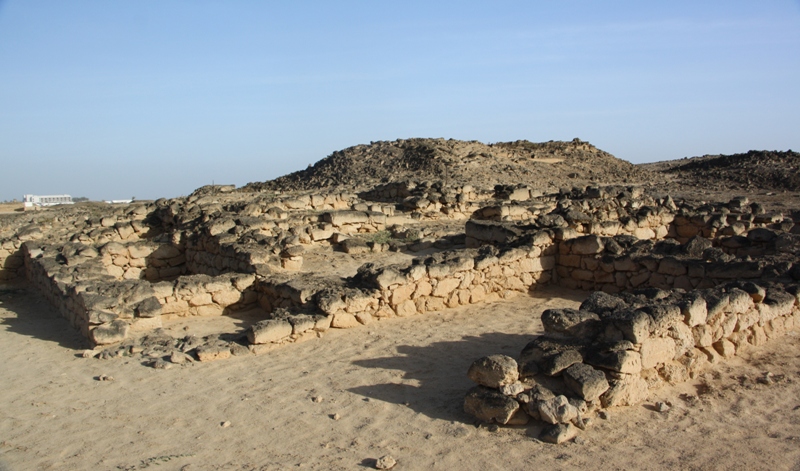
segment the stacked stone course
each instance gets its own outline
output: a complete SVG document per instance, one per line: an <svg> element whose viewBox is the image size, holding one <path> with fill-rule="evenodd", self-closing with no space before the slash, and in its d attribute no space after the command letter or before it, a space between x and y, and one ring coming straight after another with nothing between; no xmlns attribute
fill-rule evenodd
<svg viewBox="0 0 800 471"><path fill-rule="evenodd" d="M360 326L381 318L406 316L513 297L543 283L556 283L566 287L615 293L643 287L691 289L708 288L733 280L797 275L798 268L785 258L797 253L798 221L778 215L767 215L757 206L737 198L729 203L694 207L676 204L671 198L652 198L633 187L584 188L540 196L528 188L504 187L495 190L496 200L467 186L447 189L439 185L388 186L377 201L360 202L354 195L259 195L246 204L236 193L199 191L186 199L162 200L115 211L114 216L88 217L73 230L56 237L32 225L3 236L4 277L25 274L94 344L114 343L131 331L157 327L162 317L221 315L239 309L259 308L272 326L282 326L269 335L252 336L274 345L307 337L309 322L293 322L312 315L315 336L328 329ZM366 264L353 279L310 275L288 276L288 272L301 271L304 252L315 244L334 245L348 253L357 253L362 236L386 231L396 235L425 218L447 218L478 201L485 203L478 211L470 207L462 238L454 238L441 246L463 243L466 247L417 258L410 263L377 269ZM483 217L496 208L509 208L521 201L528 205L530 217L518 221L501 210L497 221ZM82 298L102 285L113 287L113 300L100 308ZM135 309L141 299L129 299L123 294L130 285L157 301L159 309ZM436 239L422 239L404 249L425 249L439 246ZM368 251L386 250L386 244L363 245ZM97 328L110 329L119 335L93 335ZM409 198L427 198L429 206L422 208Z"/></svg>
<svg viewBox="0 0 800 471"><path fill-rule="evenodd" d="M591 423L591 417L601 409L634 405L645 401L652 391L665 385L679 383L695 377L709 366L778 337L800 326L800 285L793 283L759 283L736 281L710 289L689 291L677 290L668 291L652 288L613 295L596 291L584 301L578 310L566 309L547 310L541 315L545 333L526 345L517 359L494 355L476 360L467 375L479 385L468 391L464 401L464 410L482 421L510 425L524 425L531 421L546 424L540 439L557 444L570 439Z"/></svg>

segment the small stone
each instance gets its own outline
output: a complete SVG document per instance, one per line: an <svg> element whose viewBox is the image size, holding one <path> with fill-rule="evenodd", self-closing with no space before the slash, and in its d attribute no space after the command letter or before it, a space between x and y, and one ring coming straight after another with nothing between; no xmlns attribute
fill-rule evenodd
<svg viewBox="0 0 800 471"><path fill-rule="evenodd" d="M173 351L170 356L170 362L177 364L189 363L194 361L190 356L184 353L177 351Z"/></svg>
<svg viewBox="0 0 800 471"><path fill-rule="evenodd" d="M115 377L103 374L101 376L100 374L97 378L98 381L114 381L114 378Z"/></svg>
<svg viewBox="0 0 800 471"><path fill-rule="evenodd" d="M231 422L229 421L225 421L220 424L220 426L223 428L227 428L231 426Z"/></svg>
<svg viewBox="0 0 800 471"><path fill-rule="evenodd" d="M655 403L655 409L659 412L663 413L668 411L672 408L665 402L660 401Z"/></svg>
<svg viewBox="0 0 800 471"><path fill-rule="evenodd" d="M312 402L316 403L320 403L323 401L323 397L321 396L316 396L312 397Z"/></svg>
<svg viewBox="0 0 800 471"><path fill-rule="evenodd" d="M762 384L769 385L773 384L775 382L774 375L770 372L765 372L762 377L757 380L758 382Z"/></svg>
<svg viewBox="0 0 800 471"><path fill-rule="evenodd" d="M159 358L154 360L150 362L150 366L153 368L158 369L170 369L173 365Z"/></svg>
<svg viewBox="0 0 800 471"><path fill-rule="evenodd" d="M84 350L81 355L84 358L93 358L97 356L100 352L99 351L91 350Z"/></svg>
<svg viewBox="0 0 800 471"><path fill-rule="evenodd" d="M397 463L395 459L390 455L386 455L376 460L375 468L384 470L393 468Z"/></svg>
<svg viewBox="0 0 800 471"><path fill-rule="evenodd" d="M329 416L332 420L336 421L340 420L341 416L337 413L335 413Z"/></svg>
<svg viewBox="0 0 800 471"><path fill-rule="evenodd" d="M488 431L493 433L499 431L499 426L496 424L492 424L487 427L487 429Z"/></svg>
<svg viewBox="0 0 800 471"><path fill-rule="evenodd" d="M570 440L576 437L578 433L578 428L571 424L555 424L544 429L539 438L543 441L548 443L559 444Z"/></svg>
<svg viewBox="0 0 800 471"><path fill-rule="evenodd" d="M598 412L597 416L601 419L606 420L610 420L610 414L606 411L604 410L602 410Z"/></svg>

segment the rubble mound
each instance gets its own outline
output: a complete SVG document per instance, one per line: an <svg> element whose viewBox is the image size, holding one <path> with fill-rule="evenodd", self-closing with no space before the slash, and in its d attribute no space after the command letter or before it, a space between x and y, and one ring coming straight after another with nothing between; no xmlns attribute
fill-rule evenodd
<svg viewBox="0 0 800 471"><path fill-rule="evenodd" d="M663 172L677 176L686 185L694 186L699 185L726 188L751 189L755 188L779 191L797 191L800 187L800 153L791 151L760 151L752 150L746 153L729 155L709 155L693 158L686 161L672 161L664 164Z"/></svg>
<svg viewBox="0 0 800 471"><path fill-rule="evenodd" d="M497 184L526 184L540 189L555 188L588 182L621 183L645 181L650 172L635 166L576 138L571 141L551 141L543 143L533 143L525 140L487 144L476 141L414 138L402 140L372 142L337 151L308 168L265 182L254 182L243 187L242 191L293 190L306 190L335 187L345 187L351 191L393 181L427 179L443 181L447 184L469 184L481 188L489 188Z"/></svg>

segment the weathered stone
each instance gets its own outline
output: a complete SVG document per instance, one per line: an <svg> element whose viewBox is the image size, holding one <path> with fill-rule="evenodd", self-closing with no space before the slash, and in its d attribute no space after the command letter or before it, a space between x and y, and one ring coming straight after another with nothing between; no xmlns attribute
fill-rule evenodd
<svg viewBox="0 0 800 471"><path fill-rule="evenodd" d="M557 375L574 364L582 362L583 358L579 351L570 349L544 357L538 364L540 372L549 376L553 376Z"/></svg>
<svg viewBox="0 0 800 471"><path fill-rule="evenodd" d="M271 342L276 342L285 338L292 334L292 325L285 319L268 319L254 324L247 332L248 339L251 344L263 344Z"/></svg>
<svg viewBox="0 0 800 471"><path fill-rule="evenodd" d="M395 309L396 313L399 317L405 317L417 314L417 310L416 305L412 300L406 300L397 305Z"/></svg>
<svg viewBox="0 0 800 471"><path fill-rule="evenodd" d="M451 293L458 287L460 283L460 279L449 278L439 280L439 281L433 291L433 296L442 297L446 297Z"/></svg>
<svg viewBox="0 0 800 471"><path fill-rule="evenodd" d="M360 326L361 324L356 317L352 314L344 312L340 312L333 315L333 318L331 323L331 327L336 328L352 328Z"/></svg>
<svg viewBox="0 0 800 471"><path fill-rule="evenodd" d="M641 360L643 369L655 368L658 364L665 363L673 359L676 351L675 342L670 338L651 338L642 342L640 350Z"/></svg>
<svg viewBox="0 0 800 471"><path fill-rule="evenodd" d="M99 345L104 345L116 343L123 341L126 337L130 326L127 322L120 320L116 320L106 324L101 325L90 331L93 342Z"/></svg>
<svg viewBox="0 0 800 471"><path fill-rule="evenodd" d="M565 309L548 309L543 312L541 318L544 328L546 332L576 337L585 337L593 335L600 328L600 317L595 313L583 310Z"/></svg>
<svg viewBox="0 0 800 471"><path fill-rule="evenodd" d="M385 470L391 469L395 466L397 462L393 457L389 455L385 455L376 460L375 467L376 469Z"/></svg>
<svg viewBox="0 0 800 471"><path fill-rule="evenodd" d="M470 366L468 373L468 377L478 384L493 388L497 388L514 383L518 380L519 375L517 362L513 358L503 355L491 355L477 360Z"/></svg>
<svg viewBox="0 0 800 471"><path fill-rule="evenodd" d="M705 323L708 314L706 300L698 294L694 293L684 297L680 306L681 311L684 316L684 322L692 327Z"/></svg>
<svg viewBox="0 0 800 471"><path fill-rule="evenodd" d="M359 211L334 211L323 214L323 220L331 224L335 227L340 227L344 225L361 224L369 222L369 216L367 213Z"/></svg>
<svg viewBox="0 0 800 471"><path fill-rule="evenodd" d="M539 437L540 440L547 443L556 444L560 444L573 439L578 435L579 429L571 423L567 424L558 424L552 425L543 429Z"/></svg>
<svg viewBox="0 0 800 471"><path fill-rule="evenodd" d="M540 420L551 424L564 423L569 423L578 416L578 410L571 404L566 396L560 395L547 400L538 402L538 408Z"/></svg>
<svg viewBox="0 0 800 471"><path fill-rule="evenodd" d="M467 392L464 402L464 411L469 414L485 422L495 422L501 424L507 424L519 408L519 403L515 400L503 394L496 390L482 386L476 386Z"/></svg>
<svg viewBox="0 0 800 471"><path fill-rule="evenodd" d="M227 345L207 345L199 347L195 350L198 360L202 362L212 361L229 358L231 355L230 347Z"/></svg>
<svg viewBox="0 0 800 471"><path fill-rule="evenodd" d="M724 358L728 359L734 356L736 352L736 348L734 344L730 341L726 339L723 339L718 341L713 344L714 349Z"/></svg>
<svg viewBox="0 0 800 471"><path fill-rule="evenodd" d="M629 350L617 350L619 351L601 352L596 352L588 356L584 362L593 366L621 373L632 375L638 374L642 369L642 364L641 355L637 352Z"/></svg>
<svg viewBox="0 0 800 471"><path fill-rule="evenodd" d="M604 407L629 406L635 405L645 401L647 397L648 390L646 381L637 374L624 375L619 378L612 380L610 389L601 396L601 402Z"/></svg>
<svg viewBox="0 0 800 471"><path fill-rule="evenodd" d="M609 387L609 385L604 374L600 371L595 369L590 366L583 363L575 363L564 371L563 375L566 386L586 401L590 402L599 398Z"/></svg>
<svg viewBox="0 0 800 471"><path fill-rule="evenodd" d="M653 322L651 316L640 310L626 310L624 311L616 311L607 318L614 323L613 324L624 336L628 340L634 343L640 343L649 338L650 334L653 330Z"/></svg>
<svg viewBox="0 0 800 471"><path fill-rule="evenodd" d="M595 235L588 235L572 239L570 249L571 253L579 255L588 255L597 254L603 251L605 245L599 237Z"/></svg>

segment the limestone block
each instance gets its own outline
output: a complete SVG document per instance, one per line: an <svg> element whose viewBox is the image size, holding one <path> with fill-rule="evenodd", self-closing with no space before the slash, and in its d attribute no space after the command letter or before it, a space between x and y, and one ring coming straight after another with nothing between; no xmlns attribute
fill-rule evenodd
<svg viewBox="0 0 800 471"><path fill-rule="evenodd" d="M713 344L713 348L724 358L728 359L734 356L736 352L736 348L734 344L730 341L726 339L723 339L718 341Z"/></svg>
<svg viewBox="0 0 800 471"><path fill-rule="evenodd" d="M395 310L399 317L405 317L417 314L417 310L416 306L414 302L410 300L406 300L396 305Z"/></svg>
<svg viewBox="0 0 800 471"><path fill-rule="evenodd" d="M692 330L689 326L684 323L678 323L669 330L667 334L670 338L672 338L675 344L675 354L674 359L682 356L687 352L692 350L695 346L695 342Z"/></svg>
<svg viewBox="0 0 800 471"><path fill-rule="evenodd" d="M433 296L440 297L446 297L456 289L460 285L461 281L460 279L452 278L446 278L438 281L438 282L432 292Z"/></svg>
<svg viewBox="0 0 800 471"><path fill-rule="evenodd" d="M553 425L544 428L539 436L539 439L544 442L554 444L561 444L575 438L579 432L579 428L571 423L565 424L560 423Z"/></svg>
<svg viewBox="0 0 800 471"><path fill-rule="evenodd" d="M189 310L189 305L187 301L181 300L176 301L167 303L162 306L162 314L174 314L181 313L185 312Z"/></svg>
<svg viewBox="0 0 800 471"><path fill-rule="evenodd" d="M390 268L386 268L379 273L376 277L375 280L380 288L381 289L386 289L393 285L401 285L406 284L407 281L405 276L397 270Z"/></svg>
<svg viewBox="0 0 800 471"><path fill-rule="evenodd" d="M541 372L549 376L554 376L559 374L574 364L579 363L583 361L583 356L576 350L572 349L568 349L547 356L538 361L537 364Z"/></svg>
<svg viewBox="0 0 800 471"><path fill-rule="evenodd" d="M548 309L543 312L541 318L545 332L561 334L569 336L585 337L593 334L599 329L600 317L596 314L589 311L569 309Z"/></svg>
<svg viewBox="0 0 800 471"><path fill-rule="evenodd" d="M276 342L292 334L293 329L291 324L285 319L269 319L254 324L247 332L248 339L251 344L264 344L270 342Z"/></svg>
<svg viewBox="0 0 800 471"><path fill-rule="evenodd" d="M697 326L705 322L708 313L705 299L698 295L687 295L680 306L682 314L684 315L684 321L688 326L693 327Z"/></svg>
<svg viewBox="0 0 800 471"><path fill-rule="evenodd" d="M579 412L577 408L571 404L566 396L560 395L547 400L539 402L537 406L539 414L540 420L552 424L565 423L569 423L578 417Z"/></svg>
<svg viewBox="0 0 800 471"><path fill-rule="evenodd" d="M426 312L429 311L440 311L445 309L445 299L438 297L427 297L425 304L425 308Z"/></svg>
<svg viewBox="0 0 800 471"><path fill-rule="evenodd" d="M482 386L476 386L467 392L464 402L464 411L469 414L485 422L495 422L501 424L507 424L515 414L519 408L519 403L515 400L494 389L492 389Z"/></svg>
<svg viewBox="0 0 800 471"><path fill-rule="evenodd" d="M570 249L572 254L583 255L588 255L601 253L604 248L604 244L598 235L588 235L586 236L578 237L572 241Z"/></svg>
<svg viewBox="0 0 800 471"><path fill-rule="evenodd" d="M346 225L350 225L368 223L369 221L369 216L367 213L359 211L334 211L323 214L323 220L330 223L335 227L340 227Z"/></svg>
<svg viewBox="0 0 800 471"><path fill-rule="evenodd" d="M191 297L188 301L189 306L195 307L200 306L212 304L213 300L211 294L206 292L202 292L204 293L199 293Z"/></svg>
<svg viewBox="0 0 800 471"><path fill-rule="evenodd" d="M426 280L421 280L417 285L416 289L414 293L414 298L422 297L424 296L428 296L432 293L433 289L432 285Z"/></svg>
<svg viewBox="0 0 800 471"><path fill-rule="evenodd" d="M101 325L91 330L91 338L94 343L98 345L104 345L116 343L123 341L127 336L130 326L127 322L120 320L116 320L106 324Z"/></svg>
<svg viewBox="0 0 800 471"><path fill-rule="evenodd" d="M679 276L687 274L687 269L685 265L678 260L671 257L667 257L662 259L658 267L658 273L673 276Z"/></svg>
<svg viewBox="0 0 800 471"><path fill-rule="evenodd" d="M713 338L713 330L710 326L703 324L704 325L699 325L692 328L692 332L695 340L695 345L698 347L707 347L711 346L714 341Z"/></svg>
<svg viewBox="0 0 800 471"><path fill-rule="evenodd" d="M620 350L589 356L585 362L593 366L613 371L630 375L635 375L642 371L642 362L641 355L637 352L630 350Z"/></svg>
<svg viewBox="0 0 800 471"><path fill-rule="evenodd" d="M519 376L517 361L505 355L491 355L476 360L470 367L467 374L469 378L478 384L493 388L497 388L514 383L518 380Z"/></svg>
<svg viewBox="0 0 800 471"><path fill-rule="evenodd" d="M351 328L360 326L361 324L356 318L353 314L348 313L344 312L341 312L334 314L331 324L331 327L336 328Z"/></svg>
<svg viewBox="0 0 800 471"><path fill-rule="evenodd" d="M624 336L628 340L634 343L641 343L648 338L653 330L653 321L650 315L640 310L625 310L627 311L615 312L614 315L609 317L613 324Z"/></svg>
<svg viewBox="0 0 800 471"><path fill-rule="evenodd" d="M416 285L412 283L408 283L406 284L402 284L393 290L390 299L391 305L396 306L411 298L413 293L416 288Z"/></svg>
<svg viewBox="0 0 800 471"><path fill-rule="evenodd" d="M237 290L232 288L225 290L216 292L212 294L212 298L213 302L222 306L229 306L239 302L242 296L242 294Z"/></svg>
<svg viewBox="0 0 800 471"><path fill-rule="evenodd" d="M640 350L641 360L643 369L655 368L657 365L665 363L671 360L675 357L676 349L675 342L670 338L651 338L642 342Z"/></svg>
<svg viewBox="0 0 800 471"><path fill-rule="evenodd" d="M589 402L596 400L610 387L604 374L600 371L595 369L584 363L575 363L564 371L563 375L566 386L586 401Z"/></svg>
<svg viewBox="0 0 800 471"><path fill-rule="evenodd" d="M122 277L123 279L134 280L142 278L142 269L138 267L128 267L125 271Z"/></svg>
<svg viewBox="0 0 800 471"><path fill-rule="evenodd" d="M612 380L610 388L601 397L601 402L604 407L630 406L646 401L648 390L646 381L637 374L631 374L629 375L623 375L619 378Z"/></svg>
<svg viewBox="0 0 800 471"><path fill-rule="evenodd" d="M470 288L470 303L478 303L482 302L486 299L487 293L485 287L482 285L478 285Z"/></svg>
<svg viewBox="0 0 800 471"><path fill-rule="evenodd" d="M231 355L231 350L229 346L215 345L204 345L197 348L195 351L199 361L204 362L220 360L229 358Z"/></svg>
<svg viewBox="0 0 800 471"><path fill-rule="evenodd" d="M568 267L579 268L581 265L581 256L572 254L565 254L559 256L558 260L558 264L562 266Z"/></svg>

